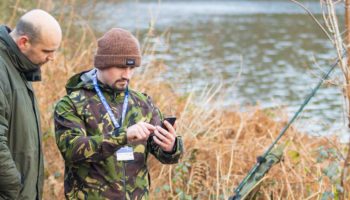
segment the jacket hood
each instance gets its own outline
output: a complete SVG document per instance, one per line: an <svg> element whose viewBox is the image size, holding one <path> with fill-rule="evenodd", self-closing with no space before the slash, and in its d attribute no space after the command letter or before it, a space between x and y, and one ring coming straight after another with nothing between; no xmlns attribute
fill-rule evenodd
<svg viewBox="0 0 350 200"><path fill-rule="evenodd" d="M66 85L66 90L68 95L74 91L83 89L88 90L94 90L93 79L97 71L95 68L94 69L86 71L84 71L73 76L69 79ZM101 89L101 90L105 91L109 93L115 94L123 92L124 91L117 90L112 88L107 85L104 84L99 81L98 80L98 84Z"/></svg>
<svg viewBox="0 0 350 200"><path fill-rule="evenodd" d="M11 29L7 27L2 25L1 27L0 25L0 42L7 47L8 53L8 54L17 70L24 74L28 82L29 81L40 81L41 79L41 73L40 66L33 63L20 51L15 42L9 34L11 31Z"/></svg>
<svg viewBox="0 0 350 200"><path fill-rule="evenodd" d="M74 91L82 89L92 90L94 88L93 83L93 77L96 73L96 69L92 69L94 70L84 71L73 76L69 79L66 85L66 90L68 95L69 94Z"/></svg>

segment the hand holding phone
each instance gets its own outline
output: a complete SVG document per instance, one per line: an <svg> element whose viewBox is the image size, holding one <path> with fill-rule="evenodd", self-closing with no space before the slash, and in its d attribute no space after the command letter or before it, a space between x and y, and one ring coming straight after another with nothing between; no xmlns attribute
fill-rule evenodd
<svg viewBox="0 0 350 200"><path fill-rule="evenodd" d="M170 122L171 126L174 126L176 119L176 117L168 117L166 118L165 118L161 126L162 129L155 130L154 136L151 138L153 138L155 143L159 145L163 151L169 153L173 153L176 149L176 144L175 146L176 138L176 132L173 130L168 130L168 129L164 123L164 121Z"/></svg>
<svg viewBox="0 0 350 200"><path fill-rule="evenodd" d="M175 117L167 117L165 118L164 119L164 120L161 125L161 129L162 128L168 131L169 131L167 127L165 126L164 122L165 120L169 122L173 127L177 118ZM151 133L150 137L152 141L153 136L154 136L158 138L160 140L162 139L160 139L156 136L155 135L154 133ZM161 132L160 134L162 134Z"/></svg>
<svg viewBox="0 0 350 200"><path fill-rule="evenodd" d="M165 120L163 121L167 120L165 121L168 121L173 127L177 118L175 117L167 117L163 119ZM163 122L161 126L163 129L168 130Z"/></svg>

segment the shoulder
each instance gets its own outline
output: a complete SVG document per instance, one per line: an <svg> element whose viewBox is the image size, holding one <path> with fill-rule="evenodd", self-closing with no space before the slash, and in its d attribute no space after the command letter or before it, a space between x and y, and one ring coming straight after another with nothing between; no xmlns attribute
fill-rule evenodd
<svg viewBox="0 0 350 200"><path fill-rule="evenodd" d="M136 99L140 101L147 102L152 102L151 98L148 94L133 90L128 91L130 92L130 96L135 98Z"/></svg>
<svg viewBox="0 0 350 200"><path fill-rule="evenodd" d="M74 108L74 104L69 96L70 95L66 95L59 100L58 101L55 106L55 113L60 114L60 113L72 110Z"/></svg>
<svg viewBox="0 0 350 200"><path fill-rule="evenodd" d="M157 107L153 104L153 100L152 99L148 94L133 90L130 90L130 95L132 99L133 97L133 100L137 102L135 103L141 106L141 107L145 107L152 108Z"/></svg>
<svg viewBox="0 0 350 200"><path fill-rule="evenodd" d="M2 55L0 52L0 86L2 89L4 93L10 93L11 89L10 79L8 69L8 63L5 62L2 57ZM1 49L0 51L1 53Z"/></svg>
<svg viewBox="0 0 350 200"><path fill-rule="evenodd" d="M83 89L79 89L71 92L63 97L56 103L55 110L56 112L63 111L73 112L77 114L81 114L87 106L91 101L92 98L96 98L96 97L93 92Z"/></svg>

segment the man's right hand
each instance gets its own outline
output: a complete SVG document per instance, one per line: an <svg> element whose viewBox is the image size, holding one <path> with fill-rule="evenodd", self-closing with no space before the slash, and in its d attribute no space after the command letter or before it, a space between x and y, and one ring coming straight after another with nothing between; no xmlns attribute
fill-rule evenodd
<svg viewBox="0 0 350 200"><path fill-rule="evenodd" d="M151 133L155 130L156 130L156 127L148 123L144 122L138 122L138 123L131 126L127 128L127 139L129 143L132 142L146 141Z"/></svg>

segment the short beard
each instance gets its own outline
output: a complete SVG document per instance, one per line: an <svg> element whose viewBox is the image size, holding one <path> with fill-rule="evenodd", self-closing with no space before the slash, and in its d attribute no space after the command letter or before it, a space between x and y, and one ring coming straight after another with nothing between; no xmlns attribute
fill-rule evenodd
<svg viewBox="0 0 350 200"><path fill-rule="evenodd" d="M118 90L119 91L123 91L127 89L125 88L127 88L129 84L129 80L127 79L119 79L115 81L112 87L114 89ZM118 88L117 86L118 82L123 82L121 81L126 81L127 82L126 86L122 88Z"/></svg>

